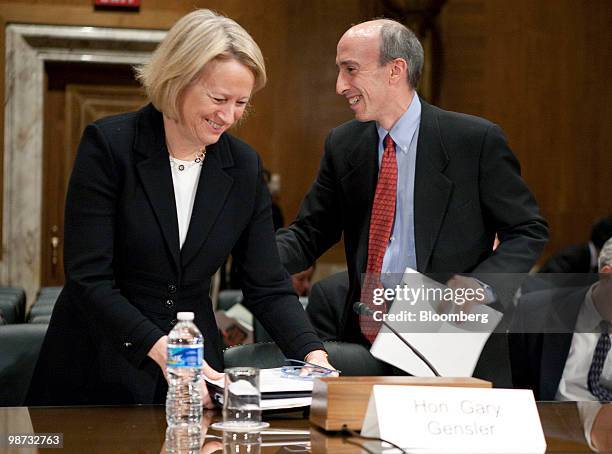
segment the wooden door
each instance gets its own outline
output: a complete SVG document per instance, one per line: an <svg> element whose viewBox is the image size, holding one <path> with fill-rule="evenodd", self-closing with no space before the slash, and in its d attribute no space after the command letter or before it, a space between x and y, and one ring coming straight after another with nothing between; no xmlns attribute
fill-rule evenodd
<svg viewBox="0 0 612 454"><path fill-rule="evenodd" d="M52 63L46 65L45 72L46 82L44 118L43 208L42 219L41 286L64 285L63 256L63 218L67 185L82 132L87 125L95 120L109 115L136 110L147 102L143 91L134 79L132 67L125 65L114 65L83 63Z"/></svg>

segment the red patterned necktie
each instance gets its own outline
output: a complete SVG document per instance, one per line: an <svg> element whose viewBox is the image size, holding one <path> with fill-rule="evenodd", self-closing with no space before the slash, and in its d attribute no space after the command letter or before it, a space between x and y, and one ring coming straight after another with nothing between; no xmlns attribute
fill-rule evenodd
<svg viewBox="0 0 612 454"><path fill-rule="evenodd" d="M368 258L365 278L362 286L361 301L374 310L386 311L385 304L378 306L373 303L373 293L376 288L382 288L380 277L384 256L391 236L395 212L397 188L397 164L395 144L389 134L384 138L384 150L371 214L368 247ZM369 316L360 316L360 323L361 329L368 341L373 342L380 328L380 322L376 322Z"/></svg>

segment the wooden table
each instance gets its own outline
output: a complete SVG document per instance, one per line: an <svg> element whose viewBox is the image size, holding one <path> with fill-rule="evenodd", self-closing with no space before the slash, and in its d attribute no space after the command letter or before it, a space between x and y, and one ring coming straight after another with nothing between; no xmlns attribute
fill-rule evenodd
<svg viewBox="0 0 612 454"><path fill-rule="evenodd" d="M0 408L0 436L4 437L9 433L63 433L63 450L37 449L22 449L10 451L0 443L0 452L13 452L21 454L32 452L82 453L86 454L105 453L159 453L165 451L166 422L163 406L136 406L132 407L112 407ZM349 443L353 441L364 442L358 439L344 439L337 434L329 434L312 427L301 412L264 416L273 428L283 428L306 431L306 435L293 434L280 437L263 435L262 453L312 452L317 453L360 453L362 449ZM586 443L575 402L544 402L538 404L549 452L561 452L582 453L591 452ZM217 432L208 429L202 452L207 453L222 446ZM366 446L376 452L381 451L379 442L367 442ZM217 421L220 417L219 413L209 412L207 420ZM265 446L271 442L277 442L276 446Z"/></svg>

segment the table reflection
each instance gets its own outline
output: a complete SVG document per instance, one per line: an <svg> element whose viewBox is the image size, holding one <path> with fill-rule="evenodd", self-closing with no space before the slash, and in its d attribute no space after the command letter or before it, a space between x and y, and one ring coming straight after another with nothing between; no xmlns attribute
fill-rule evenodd
<svg viewBox="0 0 612 454"><path fill-rule="evenodd" d="M366 442L356 438L346 439L336 433L323 432L310 424L301 412L266 415L264 419L272 425L256 435L252 434L245 438L244 434L230 433L223 434L208 427L222 418L220 412L206 412L203 416L202 425L199 429L186 434L168 430L163 406L159 406L105 407L0 408L0 434L21 433L60 433L64 436L62 454L133 453L162 453L179 452L204 454L220 452L275 454L288 453L361 453L363 449L349 442L365 443L376 452L382 452L383 448L378 442ZM612 404L564 402L538 402L538 409L547 443L547 453L567 453L612 452ZM21 449L8 451L6 446L0 446L0 452L23 454L28 452L44 454L48 449Z"/></svg>
<svg viewBox="0 0 612 454"><path fill-rule="evenodd" d="M262 441L261 433L257 432L246 432L242 433L230 432L223 432L223 450L224 454L260 454Z"/></svg>
<svg viewBox="0 0 612 454"><path fill-rule="evenodd" d="M187 426L167 427L166 429L164 442L160 454L209 454L223 449L223 443L219 440L207 440L208 429L212 423L216 413L212 411L204 411L202 418L201 426Z"/></svg>

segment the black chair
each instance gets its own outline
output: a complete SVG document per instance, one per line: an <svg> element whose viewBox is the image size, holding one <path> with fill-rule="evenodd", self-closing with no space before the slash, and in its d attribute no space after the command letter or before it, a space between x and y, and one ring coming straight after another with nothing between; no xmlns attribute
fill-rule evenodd
<svg viewBox="0 0 612 454"><path fill-rule="evenodd" d="M42 287L39 292L39 298L45 296L52 296L56 298L58 297L61 292L63 288L62 286L48 286L46 287Z"/></svg>
<svg viewBox="0 0 612 454"><path fill-rule="evenodd" d="M393 367L373 357L367 349L362 345L350 343L329 341L323 343L329 355L330 363L341 371L342 375L351 376L366 376L393 375ZM281 367L285 361L284 355L275 343L267 342L242 345L228 348L224 352L225 367L232 367L245 366L263 368Z"/></svg>
<svg viewBox="0 0 612 454"><path fill-rule="evenodd" d="M29 324L0 325L0 406L19 406L23 404L46 331L48 324Z"/></svg>
<svg viewBox="0 0 612 454"><path fill-rule="evenodd" d="M41 324L49 324L51 319L51 314L41 314L43 315L38 315L31 317L30 318L28 323Z"/></svg>
<svg viewBox="0 0 612 454"><path fill-rule="evenodd" d="M19 323L23 321L23 311L18 302L15 298L8 295L2 295L0 298L0 312L7 324L12 324Z"/></svg>
<svg viewBox="0 0 612 454"><path fill-rule="evenodd" d="M48 323L56 302L63 287L42 287L40 290L34 303L30 309L28 316L27 321L31 323Z"/></svg>
<svg viewBox="0 0 612 454"><path fill-rule="evenodd" d="M50 316L53 311L53 305L44 305L34 304L30 310L29 314L28 321L31 322L36 318L40 316Z"/></svg>
<svg viewBox="0 0 612 454"><path fill-rule="evenodd" d="M54 295L42 295L37 298L37 299L34 304L34 306L54 306L57 300L58 296Z"/></svg>
<svg viewBox="0 0 612 454"><path fill-rule="evenodd" d="M25 317L25 312L26 298L24 289L19 287L0 287L0 300L5 302L4 304L0 303L4 309L0 308L0 310L8 323L19 323L23 321ZM10 322L8 320L9 318L14 321ZM6 312L11 312L8 316ZM10 304L10 308L6 307Z"/></svg>

